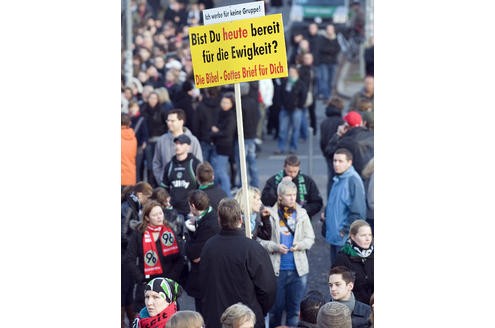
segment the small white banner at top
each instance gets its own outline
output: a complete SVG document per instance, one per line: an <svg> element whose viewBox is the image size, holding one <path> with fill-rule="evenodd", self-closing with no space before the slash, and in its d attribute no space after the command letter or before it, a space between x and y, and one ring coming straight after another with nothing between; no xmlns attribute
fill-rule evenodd
<svg viewBox="0 0 495 328"><path fill-rule="evenodd" d="M204 25L214 24L218 23L234 21L235 20L251 18L264 16L265 12L264 1L255 1L257 2L252 2L209 9L203 10L203 19Z"/></svg>

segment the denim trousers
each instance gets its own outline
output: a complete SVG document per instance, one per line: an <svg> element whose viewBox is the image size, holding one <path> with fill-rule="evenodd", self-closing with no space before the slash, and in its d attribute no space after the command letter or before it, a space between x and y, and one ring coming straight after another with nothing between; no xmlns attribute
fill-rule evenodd
<svg viewBox="0 0 495 328"><path fill-rule="evenodd" d="M308 139L308 132L309 126L307 114L308 110L304 108L301 116L300 133L300 138L305 141Z"/></svg>
<svg viewBox="0 0 495 328"><path fill-rule="evenodd" d="M284 109L283 107L279 114L279 130L278 147L280 151L285 152L287 151L287 145L289 141L289 132L291 131L292 133L289 146L289 150L296 151L298 142L303 112L303 110L299 108L294 109L291 113Z"/></svg>
<svg viewBox="0 0 495 328"><path fill-rule="evenodd" d="M201 151L202 149L203 162L207 162L211 164L213 155L214 148L213 144L207 142L201 141L200 140Z"/></svg>
<svg viewBox="0 0 495 328"><path fill-rule="evenodd" d="M152 185L152 187L157 187L161 183L161 179L160 181L156 181L153 173L152 164L153 159L155 150L156 142L149 142L146 147L145 150L145 158L148 181L146 181Z"/></svg>
<svg viewBox="0 0 495 328"><path fill-rule="evenodd" d="M288 326L296 327L299 321L300 307L300 303L306 292L307 284L307 278L308 274L301 276L299 276L296 270L281 270L277 279L277 291L275 303L270 311L270 328L276 327L281 325L281 320L283 311L286 310L286 321L285 325Z"/></svg>
<svg viewBox="0 0 495 328"><path fill-rule="evenodd" d="M318 94L323 96L325 99L329 99L331 95L332 89L332 85L335 69L336 64L330 64L322 63L317 66L316 72L318 84Z"/></svg>
<svg viewBox="0 0 495 328"><path fill-rule="evenodd" d="M256 160L256 145L254 139L244 139L246 161L247 171L249 178L249 185L254 187L259 188L259 177L257 165ZM234 148L235 154L235 159L237 167L236 178L235 186L241 186L241 179L240 158L239 145L236 139Z"/></svg>
<svg viewBox="0 0 495 328"><path fill-rule="evenodd" d="M214 182L220 186L226 193L229 198L232 197L231 190L231 186L229 173L229 156L225 155L220 155L214 149L213 153L212 160L211 164L214 170L215 179Z"/></svg>

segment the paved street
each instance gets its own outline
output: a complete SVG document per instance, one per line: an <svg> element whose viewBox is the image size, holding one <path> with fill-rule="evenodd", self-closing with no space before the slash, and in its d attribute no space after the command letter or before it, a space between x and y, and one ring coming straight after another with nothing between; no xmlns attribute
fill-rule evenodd
<svg viewBox="0 0 495 328"><path fill-rule="evenodd" d="M319 213L313 217L312 222L316 237L315 244L308 253L310 270L308 282L308 290L316 289L323 293L329 299L329 293L327 285L327 276L329 269L329 250L328 246L321 235L321 224L319 221ZM311 159L312 167L312 171L311 175L317 184L326 205L326 192L327 170L325 161L319 148L319 131L317 131L317 135L313 137L313 141L309 140L304 143L300 143L298 154L301 160L301 169L303 173L309 174L310 159L309 156L309 149L313 149L313 156ZM262 189L267 179L283 167L284 155L273 155L273 152L277 149L276 142L271 135L266 135L261 147L261 151L258 155L257 160L260 176L260 189ZM181 301L181 309L194 309L194 303L192 299L185 294ZM325 118L325 109L322 103L318 101L316 110L318 124Z"/></svg>
<svg viewBox="0 0 495 328"><path fill-rule="evenodd" d="M301 160L301 168L302 172L311 176L316 182L324 201L324 205L326 205L326 194L327 172L326 163L319 147L319 126L321 122L325 117L325 107L321 101L317 101L316 109L317 123L318 127L316 135L311 137L305 142L300 142L297 154ZM315 244L308 252L310 270L308 282L308 291L314 289L318 290L324 294L327 299L330 297L327 282L327 276L329 269L329 248L321 234L321 224L319 220L320 214L316 214L312 219L313 226L316 238ZM267 179L282 168L285 155L274 155L273 153L277 148L277 141L273 139L273 135L265 135L261 149L257 156L257 160L260 177L260 189L262 189ZM346 64L345 68L337 71L335 83L338 92L343 98L346 106L348 101L345 98L357 91L361 84L354 81L347 81L347 76L357 73L357 65L352 65ZM271 8L264 14L282 13L286 34L290 27L290 23L288 19L289 7L286 3L282 8ZM181 310L194 310L194 301L185 291L179 302ZM220 0L215 2L217 7L242 3L247 2L244 0L234 0L230 1ZM338 71L343 72L341 76ZM287 44L287 48L289 51L289 45Z"/></svg>

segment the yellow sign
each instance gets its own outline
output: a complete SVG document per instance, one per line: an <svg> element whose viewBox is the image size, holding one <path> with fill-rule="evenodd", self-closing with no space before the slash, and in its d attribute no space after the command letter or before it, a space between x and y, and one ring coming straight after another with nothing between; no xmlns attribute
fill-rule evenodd
<svg viewBox="0 0 495 328"><path fill-rule="evenodd" d="M190 27L189 32L189 37L195 84L197 88L201 88L272 78L287 77L288 73L283 23L281 14L275 14L266 16L204 26Z"/></svg>

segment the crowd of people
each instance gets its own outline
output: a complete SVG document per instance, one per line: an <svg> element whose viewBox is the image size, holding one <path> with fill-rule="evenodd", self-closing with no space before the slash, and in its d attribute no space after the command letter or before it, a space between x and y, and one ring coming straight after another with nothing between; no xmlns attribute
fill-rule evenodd
<svg viewBox="0 0 495 328"><path fill-rule="evenodd" d="M266 327L312 327L373 327L373 221L373 165L374 96L372 64L363 81L363 89L353 96L348 106L333 92L335 71L341 57L334 26L328 23L322 30L317 24L309 24L307 31L294 35L289 50L288 77L240 83L244 138L249 187L247 198L241 189L239 148L235 115L236 106L232 85L199 89L195 88L188 36L188 28L202 23L201 10L214 7L213 1L158 0L131 0L133 31L133 77L128 82L122 72L121 141L121 290L122 326L143 327ZM306 291L309 271L308 252L315 242L314 219L320 212L321 232L329 246L330 265L328 277L330 301L316 290ZM316 135L318 123L321 151L327 161L328 177L326 193L322 195L312 177L300 172L301 163L297 153L299 143L309 137L309 126ZM269 134L277 141L276 154L286 155L282 167L264 183L259 179L256 155ZM194 299L195 311L181 310L178 301L184 291ZM319 100L326 108L326 119L318 122L314 111ZM246 232L247 220L251 230Z"/></svg>

